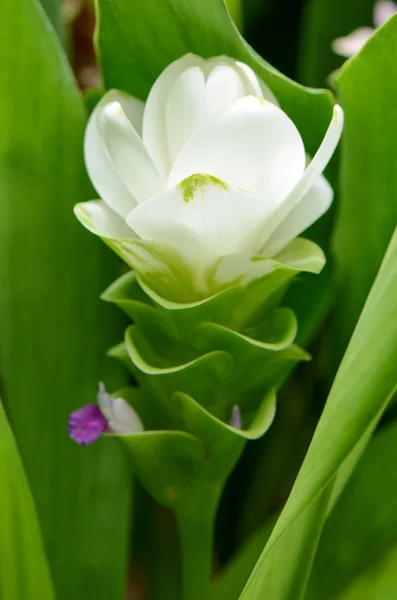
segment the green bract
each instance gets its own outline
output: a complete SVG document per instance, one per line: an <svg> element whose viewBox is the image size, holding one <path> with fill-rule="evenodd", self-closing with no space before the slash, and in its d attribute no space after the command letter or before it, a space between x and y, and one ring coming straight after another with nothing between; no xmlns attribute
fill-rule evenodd
<svg viewBox="0 0 397 600"><path fill-rule="evenodd" d="M118 393L127 399L143 420L145 433L120 436L132 455L136 469L145 485L160 502L175 508L185 496L207 481L219 491L243 448L244 440L261 436L271 424L275 409L275 391L296 362L310 358L304 351L293 343L298 327L292 310L278 306L288 284L301 270L318 271L323 263L321 251L314 244L303 239L297 239L279 257L279 262L273 259L233 257L233 263L238 259L248 261L253 271L244 278L235 279L229 284L216 283L220 291L197 302L183 303L164 297L165 293L171 298L176 293L160 279L155 290L148 284L156 279L136 270L123 276L104 293L103 298L118 305L134 322L126 331L125 341L110 352L129 366L140 387ZM241 413L241 429L230 425L232 410L237 405ZM164 296L159 295L163 284Z"/></svg>

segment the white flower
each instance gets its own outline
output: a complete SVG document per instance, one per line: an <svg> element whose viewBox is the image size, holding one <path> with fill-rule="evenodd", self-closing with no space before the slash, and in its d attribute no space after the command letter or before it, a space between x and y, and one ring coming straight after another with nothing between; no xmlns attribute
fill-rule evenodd
<svg viewBox="0 0 397 600"><path fill-rule="evenodd" d="M220 257L237 254L275 256L328 209L333 197L332 189L322 174L338 143L343 125L343 114L340 106L335 106L332 121L318 152L308 166L303 141L295 125L279 106L273 94L248 66L226 57L206 59L190 54L169 65L154 83L146 103L116 91L108 92L93 111L87 127L85 139L85 161L93 184L102 200L76 206L76 214L90 230L113 241L112 245L129 262L126 240L142 240L172 248L201 278Z"/></svg>
<svg viewBox="0 0 397 600"><path fill-rule="evenodd" d="M374 28L368 27L360 27L347 36L335 39L332 44L332 48L335 53L339 55L347 58L351 57L361 50L364 45L372 35L374 33L375 29L381 26L397 11L397 6L392 0L381 0L375 3L373 15Z"/></svg>
<svg viewBox="0 0 397 600"><path fill-rule="evenodd" d="M141 433L144 429L142 422L134 409L122 398L113 398L106 390L104 384L100 381L97 398L97 402L101 412L107 421L110 431L123 434Z"/></svg>

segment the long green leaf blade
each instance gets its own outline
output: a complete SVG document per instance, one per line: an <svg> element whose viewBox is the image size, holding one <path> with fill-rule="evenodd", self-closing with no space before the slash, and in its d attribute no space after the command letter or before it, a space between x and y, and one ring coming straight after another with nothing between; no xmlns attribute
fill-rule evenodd
<svg viewBox="0 0 397 600"><path fill-rule="evenodd" d="M359 54L345 64L337 81L341 102L345 110L344 161L345 166L342 172L342 184L340 210L335 233L335 247L338 267L339 293L337 297L337 343L341 350L345 347L359 315L397 221L397 150L395 141L397 133L397 115L394 100L397 94L397 79L395 75L395 68L397 57L397 17L393 16L369 41Z"/></svg>
<svg viewBox="0 0 397 600"><path fill-rule="evenodd" d="M302 597L323 525L332 497L333 486L336 480L338 489L342 487L337 479L338 471L358 445L376 423L397 383L395 360L397 352L397 324L395 317L397 306L397 233L392 241L340 368L310 447L290 496L256 567L240 598L258 600L266 593L274 600L296 600ZM342 480L346 482L346 473L342 472Z"/></svg>
<svg viewBox="0 0 397 600"><path fill-rule="evenodd" d="M354 581L364 575L367 570L387 559L388 554L397 544L397 472L395 468L397 457L397 424L394 422L378 433L369 445L338 503L326 523L315 560L305 600L330 600L338 597L343 590L351 585L355 587Z"/></svg>
<svg viewBox="0 0 397 600"><path fill-rule="evenodd" d="M67 436L68 413L86 403L94 401L98 380L103 378L110 386L117 373L104 360L105 350L121 338L122 329L118 314L99 301L98 295L117 275L114 261L109 251L82 229L73 216L72 205L91 196L83 165L82 140L86 117L83 104L59 44L41 6L34 0L0 0L0 9L0 366L3 400L16 437L38 511L58 599L65 600L121 598L124 585L129 515L129 479L119 447L109 439L87 449L79 448Z"/></svg>
<svg viewBox="0 0 397 600"><path fill-rule="evenodd" d="M0 497L0 597L5 599L14 600L20 599L29 600L54 600L51 578L44 550L38 521L33 501L23 467L13 435L5 414L2 404L0 402L0 477L2 489Z"/></svg>

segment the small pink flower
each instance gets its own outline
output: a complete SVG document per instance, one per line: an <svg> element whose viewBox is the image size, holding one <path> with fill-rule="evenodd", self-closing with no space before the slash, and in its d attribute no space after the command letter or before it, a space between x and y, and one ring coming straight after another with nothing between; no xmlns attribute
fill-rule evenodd
<svg viewBox="0 0 397 600"><path fill-rule="evenodd" d="M69 420L68 426L70 437L80 445L87 445L92 443L98 439L105 432L110 432L124 434L132 434L142 432L144 428L139 417L132 407L122 398L114 398L107 392L103 383L100 383L97 397L98 405L94 404L89 404L71 413Z"/></svg>
<svg viewBox="0 0 397 600"><path fill-rule="evenodd" d="M80 445L87 445L92 443L98 439L102 433L108 429L108 423L106 419L99 408L96 404L89 404L72 413L70 416L68 426L70 437Z"/></svg>

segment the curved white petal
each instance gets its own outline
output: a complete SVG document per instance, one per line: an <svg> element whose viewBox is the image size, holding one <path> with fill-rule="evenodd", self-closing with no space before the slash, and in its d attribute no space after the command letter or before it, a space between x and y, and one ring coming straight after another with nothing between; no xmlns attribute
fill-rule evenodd
<svg viewBox="0 0 397 600"><path fill-rule="evenodd" d="M127 214L136 204L134 196L121 179L114 167L112 159L108 151L101 129L101 120L105 109L107 105L118 97L116 92L112 91L106 94L96 106L89 119L85 133L84 146L84 152L86 167L90 178L99 196L105 200L108 205L121 215Z"/></svg>
<svg viewBox="0 0 397 600"><path fill-rule="evenodd" d="M140 205L128 215L127 220L130 227L143 239L169 245L185 256L199 264L209 264L218 257L236 252L255 252L259 250L255 243L258 237L258 228L275 208L262 198L243 191L234 189L209 176L196 174L177 187L160 196Z"/></svg>
<svg viewBox="0 0 397 600"><path fill-rule="evenodd" d="M143 115L144 115L145 103L138 99L122 92L113 90L109 94L109 101L117 101L121 106L124 112L137 133L141 137L142 133ZM113 93L113 99L110 98Z"/></svg>
<svg viewBox="0 0 397 600"><path fill-rule="evenodd" d="M246 79L246 91L247 95L254 95L260 98L263 98L271 102L277 106L279 106L278 102L276 98L270 88L260 78L256 76L255 72L247 65L238 61L237 60L236 66L244 75Z"/></svg>
<svg viewBox="0 0 397 600"><path fill-rule="evenodd" d="M177 77L186 69L193 66L200 66L205 63L204 59L194 54L187 54L169 65L160 75L155 82L150 91L145 107L143 122L142 137L144 144L153 160L159 172L164 178L168 176L169 171L171 167L171 160L168 149L166 125L166 109L169 93Z"/></svg>
<svg viewBox="0 0 397 600"><path fill-rule="evenodd" d="M106 146L107 151L112 161L115 170L125 185L131 192L138 203L162 192L164 187L159 175L139 136L135 130L118 102L112 102L105 107L100 118L100 127Z"/></svg>
<svg viewBox="0 0 397 600"><path fill-rule="evenodd" d="M264 248L267 241L280 224L281 224L310 189L322 173L332 156L340 139L343 128L343 123L344 117L342 108L335 104L331 121L324 138L317 152L301 178L265 225L262 232L262 245Z"/></svg>
<svg viewBox="0 0 397 600"><path fill-rule="evenodd" d="M139 433L144 430L142 422L136 412L128 402L122 398L113 398L106 390L104 384L100 381L97 401L100 409L102 413L108 421L109 426L111 430L116 433Z"/></svg>
<svg viewBox="0 0 397 600"><path fill-rule="evenodd" d="M216 64L210 72L206 81L207 101L209 114L213 115L229 106L235 101L249 94L245 87L243 78L236 68L235 63L231 65L227 64Z"/></svg>
<svg viewBox="0 0 397 600"><path fill-rule="evenodd" d="M205 65L201 68L208 79L212 71L212 70L219 66L225 66L234 70L240 79L241 83L243 86L243 92L239 97L251 95L268 100L277 106L278 106L277 100L270 89L255 73L248 65L224 55L210 58L205 61ZM222 88L219 89L220 93L222 94Z"/></svg>
<svg viewBox="0 0 397 600"><path fill-rule="evenodd" d="M323 175L320 175L313 185L272 234L266 243L260 254L271 258L285 247L295 238L321 217L328 209L332 202L333 196L333 189Z"/></svg>
<svg viewBox="0 0 397 600"><path fill-rule="evenodd" d="M139 124L140 117L137 102L114 90L105 95L95 108L89 120L86 131L84 148L87 171L94 186L101 198L114 210L122 216L126 216L137 203L161 192L164 188L159 176L140 138L123 109L122 105L127 109L131 119Z"/></svg>
<svg viewBox="0 0 397 600"><path fill-rule="evenodd" d="M296 127L283 111L268 101L249 96L236 101L226 110L218 115L206 126L197 131L188 141L178 156L170 174L169 185L173 186L195 173L205 173L216 177L235 187L243 188L262 195L273 202L280 202L300 178L304 170L305 162L305 154L302 140Z"/></svg>
<svg viewBox="0 0 397 600"><path fill-rule="evenodd" d="M113 400L113 418L109 420L109 427L113 432L123 434L129 434L140 433L144 431L144 428L141 420L135 410L122 398L117 398Z"/></svg>
<svg viewBox="0 0 397 600"><path fill-rule="evenodd" d="M195 66L183 71L176 79L170 90L166 106L166 129L168 142L168 146L171 162L173 162L181 149L188 139L202 124L208 115L207 108L207 97L206 86L203 72L199 67Z"/></svg>
<svg viewBox="0 0 397 600"><path fill-rule="evenodd" d="M134 232L128 227L127 223L102 200L84 202L76 205L74 209L75 214L81 223L89 230L93 233L102 237L109 238L113 238L130 239L135 237Z"/></svg>

